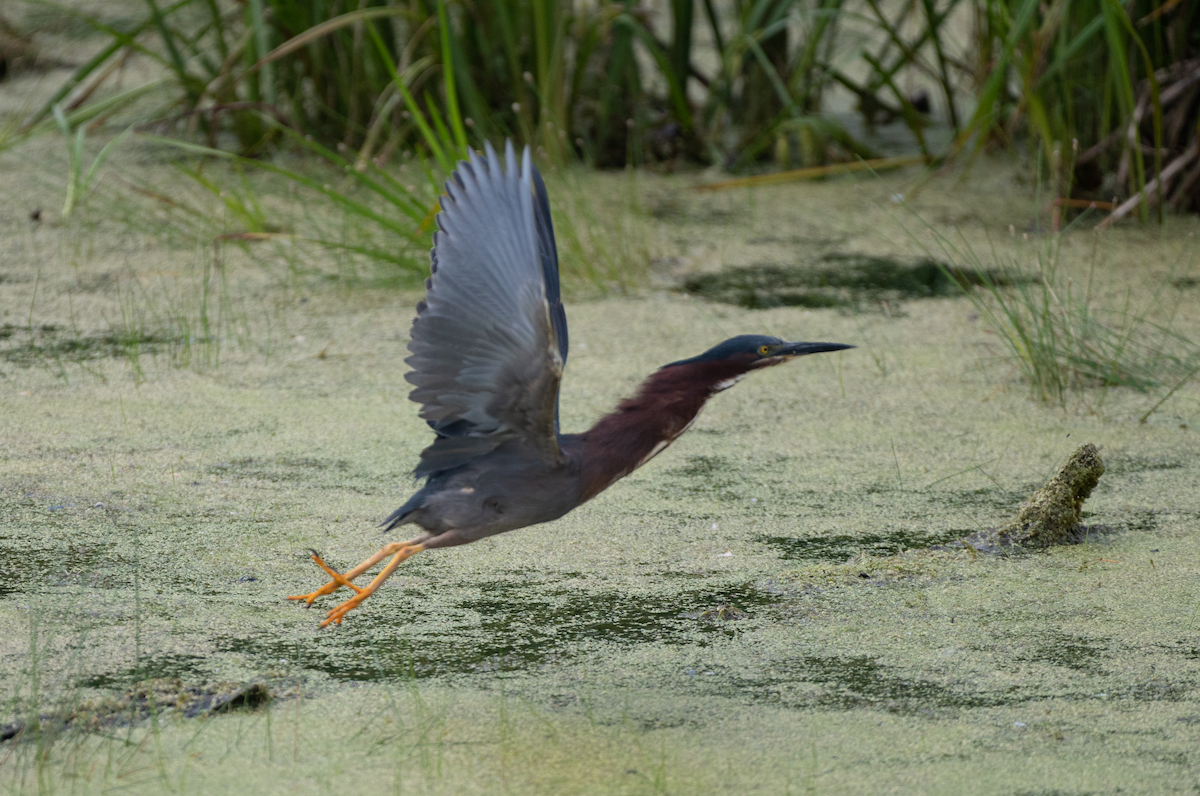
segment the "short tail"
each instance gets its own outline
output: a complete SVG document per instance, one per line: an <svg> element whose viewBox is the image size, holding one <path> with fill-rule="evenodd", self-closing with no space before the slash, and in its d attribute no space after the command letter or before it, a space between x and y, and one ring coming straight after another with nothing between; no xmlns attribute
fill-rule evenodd
<svg viewBox="0 0 1200 796"><path fill-rule="evenodd" d="M395 528L413 522L409 517L416 509L406 504L387 517L380 526L383 532L388 532Z"/></svg>
<svg viewBox="0 0 1200 796"><path fill-rule="evenodd" d="M401 525L418 522L418 518L412 517L415 513L426 505L426 500L444 479L447 474L443 474L428 479L423 487L411 496L407 502L391 514L380 526L385 533Z"/></svg>

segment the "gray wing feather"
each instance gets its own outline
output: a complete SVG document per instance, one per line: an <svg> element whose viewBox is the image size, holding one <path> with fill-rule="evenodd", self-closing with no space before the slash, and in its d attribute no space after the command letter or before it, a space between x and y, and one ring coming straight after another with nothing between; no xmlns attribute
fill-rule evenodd
<svg viewBox="0 0 1200 796"><path fill-rule="evenodd" d="M558 294L557 261L545 192L526 147L519 167L510 141L505 151L506 170L489 144L486 160L472 153L447 182L431 256L431 275L411 333L408 381L416 387L409 396L422 406L420 414L440 436L424 453L415 473L418 477L468 461L513 437L522 437L549 456L560 456L557 439L557 400L565 353L566 324Z"/></svg>

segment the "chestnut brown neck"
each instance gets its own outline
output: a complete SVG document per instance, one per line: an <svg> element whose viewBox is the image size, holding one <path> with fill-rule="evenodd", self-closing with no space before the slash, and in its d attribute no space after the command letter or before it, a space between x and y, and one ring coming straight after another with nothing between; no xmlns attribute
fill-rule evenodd
<svg viewBox="0 0 1200 796"><path fill-rule="evenodd" d="M588 500L659 453L689 427L709 397L733 384L750 370L746 363L724 360L667 366L650 375L642 384L634 397L623 400L612 413L605 416L579 438L582 443L582 500Z"/></svg>

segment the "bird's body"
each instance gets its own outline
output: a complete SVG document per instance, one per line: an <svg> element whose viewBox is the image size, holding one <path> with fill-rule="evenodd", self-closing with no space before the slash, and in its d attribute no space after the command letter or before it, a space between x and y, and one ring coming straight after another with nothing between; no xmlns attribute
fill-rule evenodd
<svg viewBox="0 0 1200 796"><path fill-rule="evenodd" d="M648 377L635 397L623 401L616 411L604 417L584 434L558 434L560 457L549 457L518 439L512 439L465 464L430 474L424 487L383 523L386 531L407 523L419 525L436 542L426 547L440 547L465 543L496 534L558 519L660 453L690 426L708 398L740 375L728 367L709 366L701 380L694 369L668 365ZM541 488L531 493L527 486L534 482Z"/></svg>
<svg viewBox="0 0 1200 796"><path fill-rule="evenodd" d="M424 486L384 523L387 530L406 524L415 524L429 534L429 547L442 547L466 543L504 532L557 519L580 504L580 479L581 459L578 445L568 443L560 459L549 460L520 440L510 440L470 463L432 474ZM530 483L543 485L536 494L524 495L524 486Z"/></svg>
<svg viewBox="0 0 1200 796"><path fill-rule="evenodd" d="M789 343L773 337L749 334L729 339L698 356L663 366L644 381L638 392L582 434L561 434L558 424L558 390L568 353L566 316L559 295L557 256L546 191L526 148L519 170L511 144L507 145L505 170L489 145L486 160L472 154L447 183L435 238L426 299L419 304L411 338L408 380L417 387L409 396L422 406L421 414L438 436L422 453L413 475L427 479L421 489L383 523L386 530L412 523L424 533L406 542L390 544L353 570L339 574L314 555L313 559L334 579L314 593L288 598L307 602L346 586L358 594L331 611L322 624L336 623L377 589L404 559L422 550L457 545L560 518L658 454L688 429L710 396L730 387L751 371L811 353L841 350L852 346L828 343ZM350 582L387 557L392 559L367 588Z"/></svg>

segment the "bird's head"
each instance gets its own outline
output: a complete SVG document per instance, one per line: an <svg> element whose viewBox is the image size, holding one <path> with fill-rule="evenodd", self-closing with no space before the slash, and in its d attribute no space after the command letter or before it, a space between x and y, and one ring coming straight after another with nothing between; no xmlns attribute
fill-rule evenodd
<svg viewBox="0 0 1200 796"><path fill-rule="evenodd" d="M726 365L742 373L783 363L793 358L809 354L849 349L855 347L847 344L816 342L788 342L775 337L760 335L741 335L729 339L713 347L696 357L671 363L663 367L695 365Z"/></svg>

